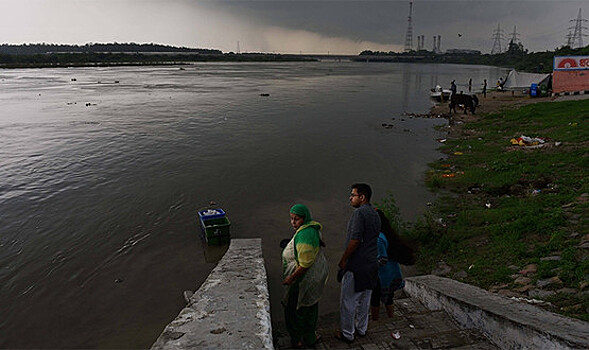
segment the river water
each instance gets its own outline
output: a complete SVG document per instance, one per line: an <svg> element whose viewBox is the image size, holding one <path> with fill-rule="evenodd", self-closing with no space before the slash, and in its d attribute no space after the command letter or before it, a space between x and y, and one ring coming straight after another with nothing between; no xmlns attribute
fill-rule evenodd
<svg viewBox="0 0 589 350"><path fill-rule="evenodd" d="M308 205L317 220L322 222L332 273L342 252L347 220L351 212L348 202L349 186L356 181L372 184L376 203L392 192L405 218L413 220L433 197L422 184L427 163L440 157L434 126L445 121L404 117L403 112L425 113L432 106L427 90L438 83L447 87L453 78L463 90L470 77L478 88L483 79L493 82L504 70L481 66L317 62L309 63L196 64L187 66L0 70L0 348L147 348L184 305L183 290L197 290L224 251L203 246L195 212L213 200L226 210L232 222L231 233L236 238L261 237L269 277L273 318L280 320L280 240L291 236L288 208L299 201ZM338 286L332 277L320 313L335 312L338 301ZM394 124L386 130L381 123Z"/></svg>

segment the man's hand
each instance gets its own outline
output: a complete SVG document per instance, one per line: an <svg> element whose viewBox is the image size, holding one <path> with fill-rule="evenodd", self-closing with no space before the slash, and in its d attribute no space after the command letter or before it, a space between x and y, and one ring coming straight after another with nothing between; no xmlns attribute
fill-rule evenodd
<svg viewBox="0 0 589 350"><path fill-rule="evenodd" d="M338 264L338 265L341 269L345 269L347 265L347 261L350 255L357 249L360 244L360 240L350 240L350 241Z"/></svg>

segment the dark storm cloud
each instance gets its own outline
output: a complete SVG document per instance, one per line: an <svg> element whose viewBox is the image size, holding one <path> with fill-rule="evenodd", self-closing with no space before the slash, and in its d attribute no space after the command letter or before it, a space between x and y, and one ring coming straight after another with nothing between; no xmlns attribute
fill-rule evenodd
<svg viewBox="0 0 589 350"><path fill-rule="evenodd" d="M490 52L493 41L493 33L499 24L503 32L506 45L511 36L515 25L520 39L524 45L532 50L552 49L563 44L571 22L580 7L585 7L589 10L588 1L481 1L449 1L415 0L413 7L413 36L424 35L427 43L431 42L431 36L441 35L445 49L452 48L472 48ZM400 45L404 44L409 8L409 1L222 1L204 3L240 17L246 17L253 23L260 23L295 30L305 30L327 36L342 37L357 41L369 41L383 44Z"/></svg>
<svg viewBox="0 0 589 350"><path fill-rule="evenodd" d="M249 18L252 23L261 23L293 30L304 30L318 33L327 36L346 37L357 41L366 40L384 43L392 43L391 36L403 36L407 25L408 3L385 1L379 2L371 1L238 1L236 2L219 2L207 4L229 12L237 16Z"/></svg>
<svg viewBox="0 0 589 350"><path fill-rule="evenodd" d="M84 44L88 42L156 42L165 44L233 50L273 52L325 52L355 54L366 49L385 51L401 51L404 45L409 7L409 0L399 1L306 1L282 0L260 1L194 0L1 0L3 8L0 12L0 42L9 43L39 42ZM413 48L416 48L418 34L425 36L425 48L432 49L433 36L442 36L442 51L454 48L475 49L489 53L494 43L492 35L499 24L503 32L502 48L506 47L515 26L525 48L531 51L552 50L563 45L580 8L586 18L589 14L589 1L549 0L532 1L474 0L469 1L415 0L413 15Z"/></svg>

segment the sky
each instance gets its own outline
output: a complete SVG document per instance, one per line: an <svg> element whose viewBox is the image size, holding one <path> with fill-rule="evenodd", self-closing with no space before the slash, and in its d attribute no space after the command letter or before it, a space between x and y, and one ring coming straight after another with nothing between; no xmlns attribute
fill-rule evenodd
<svg viewBox="0 0 589 350"><path fill-rule="evenodd" d="M409 1L391 0L378 1L366 0L327 1L279 0L84 0L0 0L0 44L42 43L65 44L77 44L119 42L151 43L198 48L220 49L224 52L312 53L317 54L357 54L364 50L401 52L404 47L408 23ZM412 17L413 47L417 49L417 35L424 35L426 49L432 50L433 36L441 35L441 49L473 49L488 53L492 51L495 41L492 36L499 26L505 39L501 43L504 48L516 29L517 37L529 52L552 50L565 44L567 34L572 31L580 8L584 17L589 18L589 1L549 0L466 0L456 1L434 0L414 0ZM583 42L589 45L589 37L583 37Z"/></svg>

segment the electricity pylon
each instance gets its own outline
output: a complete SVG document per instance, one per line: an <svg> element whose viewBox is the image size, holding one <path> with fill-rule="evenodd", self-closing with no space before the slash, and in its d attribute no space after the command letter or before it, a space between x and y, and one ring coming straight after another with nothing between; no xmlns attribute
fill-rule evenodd
<svg viewBox="0 0 589 350"><path fill-rule="evenodd" d="M510 42L514 42L512 43L516 44L520 41L519 40L518 36L521 35L516 31L516 27L514 24L514 28L512 33L511 34L511 38Z"/></svg>
<svg viewBox="0 0 589 350"><path fill-rule="evenodd" d="M583 36L588 36L582 31L588 28L582 25L583 22L587 22L588 20L583 18L581 13L582 9L580 7L577 19L570 20L570 22L575 22L575 27L569 27L569 29L574 29L573 33L569 40L569 46L572 48L580 48L584 47L583 42Z"/></svg>
<svg viewBox="0 0 589 350"><path fill-rule="evenodd" d="M500 24L498 24L498 26L496 30L494 30L492 38L494 39L493 49L492 47L491 54L493 54L502 53L501 42L504 38L504 33L502 29L500 29Z"/></svg>
<svg viewBox="0 0 589 350"><path fill-rule="evenodd" d="M566 47L567 46L572 47L572 41L573 35L571 31L569 31L569 33L565 36L567 41Z"/></svg>
<svg viewBox="0 0 589 350"><path fill-rule="evenodd" d="M408 25L406 34L404 52L408 52L412 51L413 45L413 39L412 18L412 9L413 1L411 0L410 2L410 6L408 20Z"/></svg>

